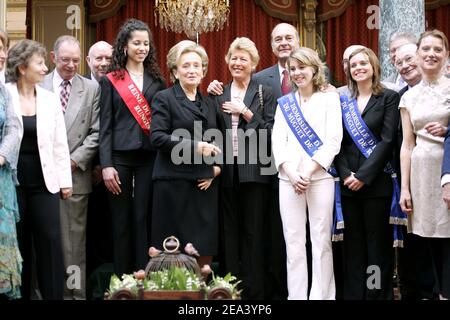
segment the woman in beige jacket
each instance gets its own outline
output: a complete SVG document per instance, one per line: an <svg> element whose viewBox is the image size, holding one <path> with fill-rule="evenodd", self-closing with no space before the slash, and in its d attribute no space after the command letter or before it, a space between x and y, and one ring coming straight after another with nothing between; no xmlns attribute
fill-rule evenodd
<svg viewBox="0 0 450 320"><path fill-rule="evenodd" d="M15 111L21 123L20 133L22 140L20 147L18 166L18 177L19 185L17 192L21 221L18 226L19 242L20 249L24 259L22 278L22 292L25 299L29 298L31 279L31 272L30 268L32 240L36 259L36 270L39 288L44 299L62 299L64 282L64 267L61 242L59 208L59 196L64 199L70 197L72 192L72 184L69 152L63 115L59 98L53 93L37 86L43 79L48 70L45 64L45 49L40 43L30 40L22 40L10 49L7 65L7 74L11 83L7 84Z"/></svg>

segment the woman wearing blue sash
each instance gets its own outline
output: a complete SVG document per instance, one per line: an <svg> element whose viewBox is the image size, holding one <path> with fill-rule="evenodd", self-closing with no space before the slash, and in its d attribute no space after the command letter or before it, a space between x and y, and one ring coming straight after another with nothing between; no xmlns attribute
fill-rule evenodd
<svg viewBox="0 0 450 320"><path fill-rule="evenodd" d="M422 72L422 81L404 94L400 103L400 110L402 118L403 140L400 156L401 160L402 182L400 203L404 211L408 213L409 231L425 239L431 249L432 258L435 271L436 280L441 298L450 299L450 212L442 199L441 176L441 167L444 155L444 138L449 124L450 108L450 79L445 77L444 69L449 53L449 46L447 37L441 31L433 30L422 34L418 42L417 59ZM449 177L443 177L442 186L450 182Z"/></svg>
<svg viewBox="0 0 450 320"><path fill-rule="evenodd" d="M113 59L108 75L100 79L101 94L100 103L100 112L99 153L103 178L106 186L109 191L108 198L112 215L114 266L115 273L120 276L145 267L148 260L148 219L150 219L152 192L152 173L156 153L149 140L150 116L143 117L144 113L135 114L135 106L148 109L152 99L157 92L165 88L165 84L156 59L156 50L154 46L150 29L144 22L134 19L128 19L120 29L114 44ZM132 87L133 91L127 90Z"/></svg>
<svg viewBox="0 0 450 320"><path fill-rule="evenodd" d="M312 247L312 281L309 300L326 300L335 299L335 287L331 241L335 190L333 176L327 172L340 148L342 137L342 120L338 93L332 92L321 92L326 86L323 63L316 52L308 48L301 48L291 53L287 63L292 85L296 90L278 99L278 103L272 137L272 147L276 166L279 171L279 182L280 211L286 244L288 285L289 299L308 300L308 273L305 242L306 242L306 222L309 217L310 232Z"/></svg>
<svg viewBox="0 0 450 320"><path fill-rule="evenodd" d="M397 93L382 86L380 82L380 67L378 59L371 49L363 48L354 51L349 58L347 76L347 81L351 96L341 96L342 115L345 128L340 152L334 161L341 180L342 208L345 226L344 237L344 299L393 299L393 270L394 266L392 226L389 225L393 190L391 174L385 169L393 155L393 149L397 133L399 114L398 109L399 97Z"/></svg>

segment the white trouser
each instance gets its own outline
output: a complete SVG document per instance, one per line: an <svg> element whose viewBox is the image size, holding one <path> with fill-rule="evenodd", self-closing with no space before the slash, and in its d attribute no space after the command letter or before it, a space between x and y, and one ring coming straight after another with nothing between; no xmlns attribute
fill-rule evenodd
<svg viewBox="0 0 450 320"><path fill-rule="evenodd" d="M332 178L312 181L306 193L301 195L296 194L290 182L280 179L279 189L280 209L286 246L287 258L287 271L289 300L307 300L308 278L306 248L306 231L307 207L309 215L310 232L312 247L312 285L309 300L335 300L335 287L331 239L334 197L334 182Z"/></svg>

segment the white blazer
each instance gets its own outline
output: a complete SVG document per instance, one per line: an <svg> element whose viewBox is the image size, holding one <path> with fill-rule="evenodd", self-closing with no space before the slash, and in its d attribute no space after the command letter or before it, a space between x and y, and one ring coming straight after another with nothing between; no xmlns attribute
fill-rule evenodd
<svg viewBox="0 0 450 320"><path fill-rule="evenodd" d="M72 183L70 157L64 120L60 101L57 95L36 85L36 103L37 139L42 171L46 186L49 192L54 193L59 192L61 188L67 188L72 187ZM7 83L6 86L11 95L13 106L21 124L21 128L19 132L21 139L23 135L23 121L19 95L16 83Z"/></svg>
<svg viewBox="0 0 450 320"><path fill-rule="evenodd" d="M339 95L335 92L316 92L311 97L307 105L301 104L300 108L305 119L320 138L323 144L312 158L306 152L300 144L289 127L279 105L277 107L272 135L272 151L274 156L276 168L279 172L279 178L283 180L289 180L282 170L280 173L280 167L284 162L292 169L302 173L306 163L314 160L323 168L313 174L311 180L317 180L332 177L326 171L332 163L335 156L339 153L343 134L340 102ZM299 102L299 95L296 91L295 96Z"/></svg>

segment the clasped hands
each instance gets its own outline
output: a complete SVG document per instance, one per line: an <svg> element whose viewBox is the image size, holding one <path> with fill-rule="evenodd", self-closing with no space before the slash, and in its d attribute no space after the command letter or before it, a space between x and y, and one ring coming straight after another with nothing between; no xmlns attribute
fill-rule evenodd
<svg viewBox="0 0 450 320"><path fill-rule="evenodd" d="M351 175L344 179L344 186L347 186L349 190L354 191L358 191L364 186L364 182L363 182L356 178L354 173L352 172L351 171Z"/></svg>
<svg viewBox="0 0 450 320"><path fill-rule="evenodd" d="M296 194L300 195L306 192L310 184L311 177L312 173L307 170L306 170L301 174L296 170L291 169L288 165L283 165L283 169L285 173L288 177L293 187Z"/></svg>

